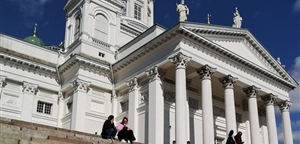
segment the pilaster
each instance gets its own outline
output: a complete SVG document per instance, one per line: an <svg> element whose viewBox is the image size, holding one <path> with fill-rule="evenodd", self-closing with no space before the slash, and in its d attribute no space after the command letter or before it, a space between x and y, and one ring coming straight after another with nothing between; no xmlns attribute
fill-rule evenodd
<svg viewBox="0 0 300 144"><path fill-rule="evenodd" d="M129 101L128 118L128 123L133 131L134 132L138 132L137 130L138 122L137 115L138 117L137 109L138 105L139 89L137 78L138 77L134 77L134 78L128 81L127 84L129 87ZM136 133L135 135L137 139L137 141L139 141L138 134L140 133Z"/></svg>
<svg viewBox="0 0 300 144"><path fill-rule="evenodd" d="M245 93L248 98L249 114L250 127L251 133L251 142L256 144L260 144L261 142L259 138L260 137L259 124L257 102L257 95L260 89L254 86L249 86L251 87L245 88L243 89Z"/></svg>
<svg viewBox="0 0 300 144"><path fill-rule="evenodd" d="M163 124L164 118L164 106L163 87L162 78L165 73L165 71L161 70L156 66L145 72L149 78L149 86L148 93L149 91L148 108L149 115L148 118L148 123L149 127L148 132L148 144L153 144L164 143L164 122Z"/></svg>
<svg viewBox="0 0 300 144"><path fill-rule="evenodd" d="M245 135L246 138L245 141L246 144L251 144L251 139L250 130L251 132L250 127L249 115L248 108L248 100L244 99L242 101L243 114L245 122L246 129L246 133L242 135Z"/></svg>
<svg viewBox="0 0 300 144"><path fill-rule="evenodd" d="M284 101L280 103L279 102L279 107L281 111L282 117L282 127L284 138L284 143L287 144L293 144L293 141L292 132L290 118L290 112L289 112L291 105L292 107L292 102L291 102L287 100Z"/></svg>
<svg viewBox="0 0 300 144"><path fill-rule="evenodd" d="M212 76L216 70L216 68L213 68L207 65L206 65L196 70L202 80L201 81L201 86L202 106L202 127L204 131L203 132L203 143L206 144L213 144L215 139L214 137L215 133L214 128L213 106L212 95L212 85L211 80Z"/></svg>
<svg viewBox="0 0 300 144"><path fill-rule="evenodd" d="M234 85L237 81L237 78L234 77L230 75L228 75L224 77L219 79L222 84L224 89L225 89L224 93L225 101L225 109L226 127L226 131L227 135L231 130L234 130L234 132L237 132L236 119L235 105L234 92Z"/></svg>
<svg viewBox="0 0 300 144"><path fill-rule="evenodd" d="M89 88L90 82L82 80L82 79L77 78L71 83L74 90L72 108L71 126L71 130L82 131L84 132L85 130L85 118L86 106L87 92Z"/></svg>
<svg viewBox="0 0 300 144"><path fill-rule="evenodd" d="M187 136L187 120L186 116L187 106L188 101L186 91L186 70L187 64L191 59L191 57L189 57L179 52L179 53L168 59L174 64L176 76L175 80L175 97L176 101L175 108L175 126L176 126L175 130L175 134L176 142L180 144L186 143L188 139Z"/></svg>
<svg viewBox="0 0 300 144"><path fill-rule="evenodd" d="M23 81L23 99L21 113L21 117L20 119L25 121L29 121L30 122L32 118L33 108L35 106L34 103L34 98L37 92L38 85Z"/></svg>

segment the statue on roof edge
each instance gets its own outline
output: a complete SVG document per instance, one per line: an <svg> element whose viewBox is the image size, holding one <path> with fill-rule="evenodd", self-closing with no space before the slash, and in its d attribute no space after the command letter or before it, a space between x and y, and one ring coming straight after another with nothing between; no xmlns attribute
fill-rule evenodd
<svg viewBox="0 0 300 144"><path fill-rule="evenodd" d="M189 15L189 10L187 6L187 5L184 4L184 0L181 0L181 3L179 4L176 3L177 7L177 10L176 10L179 15L179 20L180 22L185 21L187 21L187 15Z"/></svg>
<svg viewBox="0 0 300 144"><path fill-rule="evenodd" d="M234 23L232 27L239 28L241 28L242 23L242 19L243 20L238 11L237 6L235 9L235 13L233 13L233 17L234 15L233 20Z"/></svg>

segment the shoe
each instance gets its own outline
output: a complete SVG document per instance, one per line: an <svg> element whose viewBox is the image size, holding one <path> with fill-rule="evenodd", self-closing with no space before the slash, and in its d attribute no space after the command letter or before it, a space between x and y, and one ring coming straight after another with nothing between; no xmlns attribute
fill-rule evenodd
<svg viewBox="0 0 300 144"><path fill-rule="evenodd" d="M126 142L123 138L121 141L122 143L126 143Z"/></svg>

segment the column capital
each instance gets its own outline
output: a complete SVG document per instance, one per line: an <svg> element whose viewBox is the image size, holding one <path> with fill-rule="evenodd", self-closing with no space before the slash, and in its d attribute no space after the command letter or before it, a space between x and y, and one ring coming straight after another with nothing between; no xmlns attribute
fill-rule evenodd
<svg viewBox="0 0 300 144"><path fill-rule="evenodd" d="M211 79L212 76L216 70L216 68L213 68L211 67L206 64L206 65L203 66L203 67L196 69L196 72L199 74L201 79Z"/></svg>
<svg viewBox="0 0 300 144"><path fill-rule="evenodd" d="M176 70L177 69L185 69L187 65L187 64L191 59L191 57L185 55L181 52L180 52L174 56L170 58L169 57L170 63L171 61L174 65Z"/></svg>
<svg viewBox="0 0 300 144"><path fill-rule="evenodd" d="M270 105L274 105L275 100L279 97L275 95L274 95L272 93L262 96L261 95L261 99L264 101L265 105L268 105L266 106Z"/></svg>
<svg viewBox="0 0 300 144"><path fill-rule="evenodd" d="M261 105L258 110L259 116L262 117L266 117L266 110L265 106Z"/></svg>
<svg viewBox="0 0 300 144"><path fill-rule="evenodd" d="M233 89L234 88L234 84L236 83L238 78L236 78L230 75L228 75L223 78L221 78L218 80L222 83L223 87L223 88L228 89Z"/></svg>
<svg viewBox="0 0 300 144"><path fill-rule="evenodd" d="M248 100L244 99L242 101L242 105L243 111L248 111Z"/></svg>
<svg viewBox="0 0 300 144"><path fill-rule="evenodd" d="M38 86L39 85L31 83L24 81L23 82L23 91L24 93L28 93L34 95L36 94L38 89L37 90Z"/></svg>
<svg viewBox="0 0 300 144"><path fill-rule="evenodd" d="M129 87L129 92L131 92L138 89L139 88L137 80L137 77L134 77L134 78L128 81L127 80L127 84Z"/></svg>
<svg viewBox="0 0 300 144"><path fill-rule="evenodd" d="M6 80L7 77L2 75L0 75L0 88L5 87L7 85Z"/></svg>
<svg viewBox="0 0 300 144"><path fill-rule="evenodd" d="M292 102L290 101L286 100L278 104L281 111L282 112L289 112L291 105L292 107Z"/></svg>
<svg viewBox="0 0 300 144"><path fill-rule="evenodd" d="M162 80L163 76L166 74L166 70L159 68L156 66L154 66L154 67L146 71L146 74L149 78L149 83L155 80Z"/></svg>
<svg viewBox="0 0 300 144"><path fill-rule="evenodd" d="M77 78L71 82L72 86L74 89L74 90L78 90L82 91L87 92L91 83L92 82L85 81L78 78Z"/></svg>
<svg viewBox="0 0 300 144"><path fill-rule="evenodd" d="M261 89L257 87L253 85L254 86L251 86L247 88L243 88L243 90L248 98L256 98L259 91Z"/></svg>

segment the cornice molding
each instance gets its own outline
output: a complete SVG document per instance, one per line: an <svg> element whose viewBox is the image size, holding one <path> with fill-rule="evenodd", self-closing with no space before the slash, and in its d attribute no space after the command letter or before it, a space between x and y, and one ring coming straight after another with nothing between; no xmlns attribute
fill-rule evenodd
<svg viewBox="0 0 300 144"><path fill-rule="evenodd" d="M8 65L17 69L20 69L37 74L39 74L47 77L54 78L56 77L56 72L55 67L49 66L41 63L35 62L31 60L25 59L24 58L1 52L0 55L0 61L3 62L4 65Z"/></svg>
<svg viewBox="0 0 300 144"><path fill-rule="evenodd" d="M77 54L76 54L73 56L64 63L59 67L59 70L61 73L62 74L72 67L73 65L78 64L79 64L79 67L85 70L102 75L106 77L111 78L111 71L108 64L104 64L99 62L94 61L84 57Z"/></svg>

